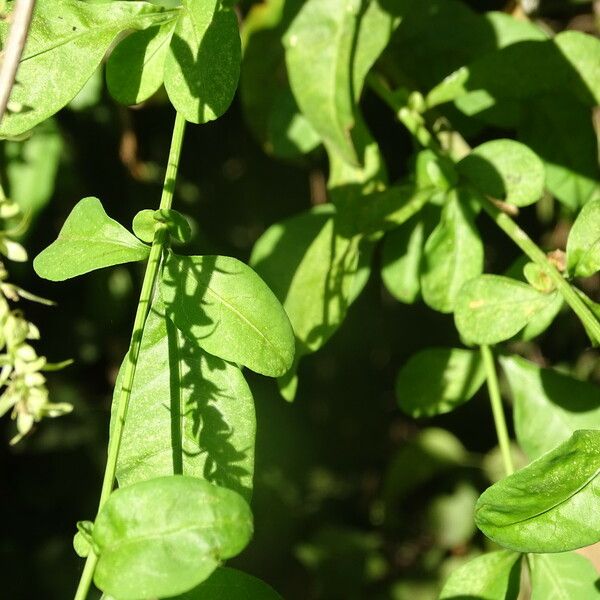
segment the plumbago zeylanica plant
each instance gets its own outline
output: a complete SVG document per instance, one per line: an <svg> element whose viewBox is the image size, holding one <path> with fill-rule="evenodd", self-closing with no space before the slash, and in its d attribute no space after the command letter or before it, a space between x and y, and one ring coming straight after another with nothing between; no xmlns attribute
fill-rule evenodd
<svg viewBox="0 0 600 600"><path fill-rule="evenodd" d="M237 18L230 1L206 0L160 3L118 1L38 0L1 136L14 139L55 114L76 96L107 55L106 80L111 96L127 106L144 102L163 85L176 113L161 203L136 215L131 232L108 216L97 198L84 198L73 209L56 240L33 261L38 275L57 282L132 260L147 262L130 344L115 387L107 463L96 519L79 523L74 545L86 562L75 598L84 600L94 582L108 600L171 598L278 598L277 594L259 580L220 564L244 549L252 534L251 497L255 419L252 398L241 368L277 378L283 397L292 401L298 386L297 367L301 357L319 350L337 329L368 279L375 248L380 245L383 280L393 296L407 304L421 298L430 309L452 315L465 347L425 349L402 366L396 383L399 407L415 418L444 414L469 401L486 382L506 476L484 492L476 504L475 523L500 548L476 558L450 574L440 598L516 599L528 573L532 599L600 597L592 565L572 551L600 541L600 406L596 387L506 353L500 344L514 339L531 340L543 333L565 306L578 316L593 345L600 344L600 307L574 284L600 270L600 191L588 167L598 161L590 114L600 102L600 40L572 30L553 36L530 21L495 11L479 16L454 0L269 0L252 8L243 22L243 62ZM329 160L328 203L271 227L256 243L249 266L227 256L179 256L170 246L190 238L187 220L171 207L186 122L203 124L224 114L235 94L242 61L241 98L252 128L269 153L289 160L324 146ZM368 88L411 134L417 149L407 177L390 182L382 154L361 112L361 99ZM546 254L514 220L520 210L550 194L577 215L565 253ZM477 227L487 217L521 249L525 258L504 274L484 274L484 245ZM495 359L504 370L513 399L517 440L532 462L515 473ZM458 15L467 23L458 39L425 36L426 30ZM466 139L487 125L506 131L506 136L471 147ZM578 143L566 148L552 142L555 133L560 141L572 134ZM0 26L0 38L5 44L10 19ZM219 419L211 419L210 406L218 406Z"/></svg>

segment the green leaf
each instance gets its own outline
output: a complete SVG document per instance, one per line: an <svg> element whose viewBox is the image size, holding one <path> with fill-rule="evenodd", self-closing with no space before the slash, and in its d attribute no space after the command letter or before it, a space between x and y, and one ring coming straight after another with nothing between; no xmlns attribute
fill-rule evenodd
<svg viewBox="0 0 600 600"><path fill-rule="evenodd" d="M138 482L169 474L183 474L205 479L214 484L234 490L250 501L254 463L254 444L256 424L252 395L240 370L235 366L204 352L195 344L186 339L164 315L164 305L155 299L145 326L117 463L117 479L121 488ZM126 356L115 386L113 405L113 420L116 414L122 382L123 370L128 360Z"/></svg>
<svg viewBox="0 0 600 600"><path fill-rule="evenodd" d="M457 297L455 308L455 324L461 335L469 343L484 345L492 345L506 340L517 334L537 315L553 303L558 292L543 294L527 284L505 277L494 275L482 275L464 283Z"/></svg>
<svg viewBox="0 0 600 600"><path fill-rule="evenodd" d="M240 83L240 96L246 122L263 147L265 151L276 156L288 158L308 153L321 143L321 139L305 116L301 114L287 81L284 50L281 38L287 29L291 20L304 0L268 0L260 4L253 4L243 22L242 31L243 59Z"/></svg>
<svg viewBox="0 0 600 600"><path fill-rule="evenodd" d="M20 142L6 141L3 144L5 158L6 177L9 186L8 193L9 197L20 206L22 212L33 219L46 205L50 200L53 194L63 146L63 142L56 122L51 119L36 127L29 138Z"/></svg>
<svg viewBox="0 0 600 600"><path fill-rule="evenodd" d="M597 585L598 573L589 560L573 552L559 554L535 554L530 556L529 561L531 572L531 583L532 589L531 600L592 600L600 598L600 591Z"/></svg>
<svg viewBox="0 0 600 600"><path fill-rule="evenodd" d="M252 535L252 515L246 502L236 493L213 485L203 480L184 476L168 476L145 481L113 492L100 511L93 530L93 539L99 550L99 557L94 576L94 583L104 592L124 600L135 598L163 597L183 593L207 579L221 561L236 555L245 547Z"/></svg>
<svg viewBox="0 0 600 600"><path fill-rule="evenodd" d="M182 243L188 242L191 238L192 233L190 225L185 216L173 209L166 209L152 210L146 209L137 213L134 218L132 224L132 228L136 236L143 241L149 243L153 242L155 230L157 223L163 223L167 225L167 228L172 241Z"/></svg>
<svg viewBox="0 0 600 600"><path fill-rule="evenodd" d="M551 552L563 552L600 542L599 478L600 466L600 430L579 430L571 438L553 450L543 455L526 467L495 484L484 492L478 501L475 517L477 525L490 539L507 548L522 552L546 553Z"/></svg>
<svg viewBox="0 0 600 600"><path fill-rule="evenodd" d="M403 19L392 41L390 52L397 69L406 76L407 80L415 83L417 88L430 89L455 70L502 47L527 39L547 39L547 35L534 23L517 19L507 14L496 12L477 13L463 2L455 0L390 0L384 4Z"/></svg>
<svg viewBox="0 0 600 600"><path fill-rule="evenodd" d="M428 348L412 356L399 372L396 382L396 394L400 408L405 412L415 418L429 416L433 416L449 412L471 399L485 381L485 373L480 354L474 351L455 348Z"/></svg>
<svg viewBox="0 0 600 600"><path fill-rule="evenodd" d="M351 138L351 131L354 125L355 100L360 91L356 85L366 74L372 63L374 53L379 53L381 46L381 38L368 32L358 37L365 51L360 53L355 47L362 2L358 0L308 0L302 7L289 28L284 39L287 67L291 86L300 109L318 133L347 164L358 166L359 160ZM367 7L365 15L370 25L379 27L381 22L391 33L391 22L377 8ZM358 67L353 71L353 63L355 49L360 57Z"/></svg>
<svg viewBox="0 0 600 600"><path fill-rule="evenodd" d="M359 244L356 238L350 240L339 236L332 206L329 205L291 218L269 228L257 242L253 250L250 262L271 288L284 307L290 319L298 344L297 352L301 355L318 350L335 332L345 317L349 305L351 301L355 278L358 272Z"/></svg>
<svg viewBox="0 0 600 600"><path fill-rule="evenodd" d="M469 599L494 600L516 600L519 594L521 557L518 553L502 550L501 551L491 552L476 558L461 566L452 573L444 586L440 596L440 600L465 600Z"/></svg>
<svg viewBox="0 0 600 600"><path fill-rule="evenodd" d="M465 282L479 275L483 269L483 245L474 223L474 214L466 200L467 196L459 192L451 194L442 212L441 221L428 238L424 248L421 282L422 295L426 304L435 310L445 313L452 313L460 289Z"/></svg>
<svg viewBox="0 0 600 600"><path fill-rule="evenodd" d="M401 302L409 304L415 302L420 294L420 274L424 243L427 232L426 220L422 213L387 234L383 242L381 254L382 265L381 270L382 279L387 289L392 296Z"/></svg>
<svg viewBox="0 0 600 600"><path fill-rule="evenodd" d="M124 105L132 105L141 103L148 99L159 89L163 82L165 61L175 26L175 22L160 26L153 27L146 30L133 33L120 42L110 55L106 68L106 77L108 89L113 98Z"/></svg>
<svg viewBox="0 0 600 600"><path fill-rule="evenodd" d="M226 567L222 567L215 570L211 576L201 584L188 592L169 600L282 600L280 595L264 582L248 574L238 570Z"/></svg>
<svg viewBox="0 0 600 600"><path fill-rule="evenodd" d="M569 235L567 243L567 267L571 276L589 277L600 270L600 199L587 203L582 209L574 223Z"/></svg>
<svg viewBox="0 0 600 600"><path fill-rule="evenodd" d="M510 139L498 139L483 144L477 147L466 157L459 162L457 166L459 173L464 177L482 193L496 199L502 199L511 204L521 207L537 202L543 196L545 177L544 165L536 154L526 146Z"/></svg>
<svg viewBox="0 0 600 600"><path fill-rule="evenodd" d="M464 547L473 537L477 530L473 521L473 514L475 505L478 498L478 492L473 485L463 481L458 483L452 492L436 496L427 509L427 530L433 537L437 545L442 548L449 549Z"/></svg>
<svg viewBox="0 0 600 600"><path fill-rule="evenodd" d="M240 71L241 53L241 45L236 15L233 11L222 6L220 0L186 0L183 4L170 44L165 62L164 83L169 97L175 108L189 121L195 123L204 123L217 119L227 110L235 94Z"/></svg>
<svg viewBox="0 0 600 600"><path fill-rule="evenodd" d="M600 171L598 163L598 143L592 121L592 110L562 90L549 95L533 98L525 104L526 112L518 125L518 134L520 139L534 150L545 163L546 179L546 187L555 197L573 212L600 194Z"/></svg>
<svg viewBox="0 0 600 600"><path fill-rule="evenodd" d="M523 449L531 459L535 459L552 449L569 438L576 430L600 427L600 391L597 386L576 379L551 369L544 369L517 356L500 358L513 398L515 427L517 439Z"/></svg>
<svg viewBox="0 0 600 600"><path fill-rule="evenodd" d="M165 263L160 288L167 307L167 314L186 337L208 352L225 360L246 366L256 372L269 376L282 376L292 365L294 357L294 335L289 319L275 296L262 279L248 266L234 258L221 256L179 256L171 253Z"/></svg>
<svg viewBox="0 0 600 600"><path fill-rule="evenodd" d="M450 75L430 91L427 97L428 108L462 97L473 91L485 91L493 100L502 99L522 101L556 91L570 94L591 108L600 102L600 81L597 75L597 62L600 55L600 40L590 35L574 31L566 31L560 33L550 40L532 40L522 41L481 57L469 65L462 67Z"/></svg>
<svg viewBox="0 0 600 600"><path fill-rule="evenodd" d="M19 84L12 89L11 102L22 106L24 110L7 113L0 128L0 136L16 136L32 128L61 109L74 98L98 67L115 37L124 30L139 30L173 20L178 11L162 9L145 2L130 2L90 3L77 0L55 0L51 2L40 2L36 7L29 36L19 68L18 75ZM5 46L9 21L1 21L0 26L0 45Z"/></svg>
<svg viewBox="0 0 600 600"><path fill-rule="evenodd" d="M132 224L132 230L137 237L144 242L149 243L153 242L156 225L156 221L154 218L155 211L150 209L145 209L138 212L134 217Z"/></svg>
<svg viewBox="0 0 600 600"><path fill-rule="evenodd" d="M38 276L54 281L62 281L98 269L123 263L144 260L149 256L149 249L117 222L108 216L97 198L90 197L83 199L75 205L59 233L57 240L44 250L34 259L33 266Z"/></svg>

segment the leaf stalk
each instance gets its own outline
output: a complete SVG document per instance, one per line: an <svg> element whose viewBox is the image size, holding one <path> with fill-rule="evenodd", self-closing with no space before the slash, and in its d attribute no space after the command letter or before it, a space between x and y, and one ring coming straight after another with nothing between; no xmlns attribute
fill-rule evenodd
<svg viewBox="0 0 600 600"><path fill-rule="evenodd" d="M135 317L132 334L113 426L110 435L107 454L107 462L104 475L98 509L99 512L113 490L120 447L132 388L139 356L144 328L147 320L163 254L169 238L166 224L157 222L151 249L143 281ZM172 204L176 178L179 166L186 121L181 114L177 112L174 125L168 161L159 209L170 209ZM74 600L85 600L89 592L95 568L98 558L92 549L86 561Z"/></svg>

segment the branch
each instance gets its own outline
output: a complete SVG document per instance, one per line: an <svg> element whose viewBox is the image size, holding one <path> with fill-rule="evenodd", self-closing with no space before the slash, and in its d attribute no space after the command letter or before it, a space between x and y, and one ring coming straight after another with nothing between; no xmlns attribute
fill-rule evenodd
<svg viewBox="0 0 600 600"><path fill-rule="evenodd" d="M20 62L29 31L35 4L35 0L16 0L16 4L14 10L10 15L12 23L9 32L5 48L3 52L2 61L0 68L0 123L1 123L6 111L10 95L15 83L18 66Z"/></svg>

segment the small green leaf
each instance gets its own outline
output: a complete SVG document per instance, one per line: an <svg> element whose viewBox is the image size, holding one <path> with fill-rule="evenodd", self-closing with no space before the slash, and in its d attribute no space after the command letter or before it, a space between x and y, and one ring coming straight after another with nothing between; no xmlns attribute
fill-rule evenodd
<svg viewBox="0 0 600 600"><path fill-rule="evenodd" d="M424 150L418 153L416 161L416 184L419 189L428 187L432 187L437 190L448 191L458 183L458 177L455 166L447 157L441 156L430 150Z"/></svg>
<svg viewBox="0 0 600 600"><path fill-rule="evenodd" d="M558 554L534 554L530 556L529 562L531 570L531 585L532 589L531 600L598 600L600 596L600 590L597 584L598 574L592 563L588 559L573 552Z"/></svg>
<svg viewBox="0 0 600 600"><path fill-rule="evenodd" d="M137 237L144 242L149 243L153 242L156 224L156 220L154 218L155 211L150 209L145 209L138 212L134 217L132 224L132 230Z"/></svg>
<svg viewBox="0 0 600 600"><path fill-rule="evenodd" d="M249 501L251 496L254 461L254 446L256 423L252 394L239 368L204 352L194 343L186 339L165 316L163 304L156 297L145 326L117 463L117 479L121 488L144 480L171 474L183 474L205 479L217 485L234 490ZM125 357L115 385L113 405L113 426L121 390L123 371L129 358Z"/></svg>
<svg viewBox="0 0 600 600"><path fill-rule="evenodd" d="M600 542L599 478L600 468L600 430L579 430L571 438L553 450L543 455L529 465L495 484L483 493L478 502L475 517L477 525L490 539L507 548L522 552L546 553L551 552L563 552Z"/></svg>
<svg viewBox="0 0 600 600"><path fill-rule="evenodd" d="M208 352L225 360L243 365L259 373L270 376L282 376L293 364L295 344L293 332L289 319L275 296L262 279L248 266L234 258L221 256L199 256L187 257L170 254L165 263L160 288L167 307L167 314L186 337Z"/></svg>
<svg viewBox="0 0 600 600"><path fill-rule="evenodd" d="M549 276L546 270L545 270L536 263L528 262L523 266L523 274L528 283L537 290L546 294L553 292L556 288L555 284Z"/></svg>
<svg viewBox="0 0 600 600"><path fill-rule="evenodd" d="M221 561L236 555L245 547L252 535L252 515L246 502L235 492L215 486L203 480L184 476L168 476L145 481L114 491L100 511L93 530L93 539L99 550L99 557L94 576L94 583L104 592L121 599L163 597L183 593L207 579Z"/></svg>
<svg viewBox="0 0 600 600"><path fill-rule="evenodd" d="M12 89L11 102L22 105L24 110L8 113L1 123L0 132L1 137L16 136L32 128L61 109L76 96L97 69L110 45L119 33L126 30L139 30L171 21L175 18L178 11L163 9L146 2L127 2L93 3L76 0L54 0L50 2L40 2L36 7L30 31L18 72L18 84ZM0 22L0 45L5 46L8 28L8 19Z"/></svg>
<svg viewBox="0 0 600 600"><path fill-rule="evenodd" d="M195 123L204 123L217 119L227 110L235 94L240 71L241 53L241 45L236 14L233 11L222 6L220 0L186 0L182 6L165 61L164 84L170 99L176 109L189 121Z"/></svg>
<svg viewBox="0 0 600 600"><path fill-rule="evenodd" d="M174 240L180 243L187 243L191 238L192 234L190 225L184 215L173 209L160 209L153 212L153 219L157 222L166 224L170 236Z"/></svg>
<svg viewBox="0 0 600 600"><path fill-rule="evenodd" d="M428 238L424 248L421 282L422 295L426 304L435 310L445 313L452 313L460 289L465 282L481 274L483 267L483 245L474 223L474 214L466 200L466 194L452 193L442 212L441 221Z"/></svg>
<svg viewBox="0 0 600 600"><path fill-rule="evenodd" d="M520 579L521 555L517 553L503 550L485 554L470 561L457 569L451 574L444 587L439 598L443 600L479 599L484 600L516 600L519 593Z"/></svg>
<svg viewBox="0 0 600 600"><path fill-rule="evenodd" d="M442 548L449 549L463 547L468 544L475 534L477 529L473 521L473 513L478 497L478 492L473 485L463 481L457 484L451 493L442 494L434 498L427 510L427 530L433 537L437 545Z"/></svg>
<svg viewBox="0 0 600 600"><path fill-rule="evenodd" d="M569 234L567 245L567 266L569 273L573 276L588 277L600 270L600 200L595 200L587 203L580 212Z"/></svg>
<svg viewBox="0 0 600 600"><path fill-rule="evenodd" d="M33 266L38 276L54 281L60 281L81 275L97 269L124 263L143 260L148 257L149 249L117 222L108 216L97 198L89 197L81 200L73 209L64 224L56 241L44 250L34 259Z"/></svg>
<svg viewBox="0 0 600 600"><path fill-rule="evenodd" d="M400 408L413 417L433 416L449 412L471 399L485 381L485 373L480 354L474 351L454 348L430 348L413 355L401 369L396 380L396 394Z"/></svg>
<svg viewBox="0 0 600 600"><path fill-rule="evenodd" d="M576 430L600 427L600 391L597 386L578 380L554 370L541 368L537 365L516 356L500 358L501 364L506 375L513 399L514 407L514 418L517 440L530 459L535 459L552 449L569 438Z"/></svg>
<svg viewBox="0 0 600 600"><path fill-rule="evenodd" d="M427 231L425 219L421 214L387 234L383 242L381 256L382 265L381 270L382 279L387 289L392 296L401 302L410 304L416 301L420 293L420 274L424 243Z"/></svg>
<svg viewBox="0 0 600 600"><path fill-rule="evenodd" d="M169 600L268 600L282 600L281 596L268 585L255 577L238 570L226 567L220 567L214 571L212 575L200 585L186 593Z"/></svg>
<svg viewBox="0 0 600 600"><path fill-rule="evenodd" d="M469 343L484 345L495 344L509 339L518 333L538 314L554 302L557 292L545 294L539 292L527 284L505 277L493 275L481 275L465 283L458 294L455 309L455 324L463 338Z"/></svg>
<svg viewBox="0 0 600 600"><path fill-rule="evenodd" d="M466 157L459 162L457 166L459 173L469 181L479 192L496 199L501 199L511 204L521 207L535 203L540 199L544 191L545 175L544 165L537 155L525 145L508 139L498 139L483 144L477 147Z"/></svg>
<svg viewBox="0 0 600 600"><path fill-rule="evenodd" d="M87 557L92 550L93 544L93 523L89 521L80 521L76 523L78 531L75 535L73 541L73 546L75 551L78 556L83 558Z"/></svg>
<svg viewBox="0 0 600 600"><path fill-rule="evenodd" d="M122 104L129 105L138 104L148 99L159 89L163 82L165 61L175 24L174 22L161 26L152 27L142 31L132 33L119 43L110 55L106 68L106 77L108 89L113 98Z"/></svg>

